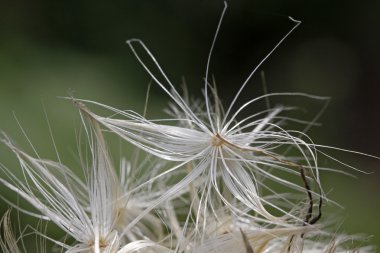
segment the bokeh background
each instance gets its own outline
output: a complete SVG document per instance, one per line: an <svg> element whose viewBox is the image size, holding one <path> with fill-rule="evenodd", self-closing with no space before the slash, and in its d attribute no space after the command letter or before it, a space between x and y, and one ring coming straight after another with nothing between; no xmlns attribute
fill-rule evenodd
<svg viewBox="0 0 380 253"><path fill-rule="evenodd" d="M185 79L191 94L200 95L208 52L223 5L223 1L51 1L1 0L0 5L0 129L6 132L27 150L31 150L17 123L16 117L41 156L54 159L55 154L44 113L45 109L52 127L58 149L63 160L75 168L76 136L79 125L76 109L66 100L58 98L72 93L77 97L98 101L119 108L132 109L142 113L149 77L135 59L125 42L129 38L141 38L156 56L173 82L179 85ZM323 123L322 127L313 128L308 133L317 143L349 149L380 156L380 48L380 1L250 1L230 1L210 66L223 101L227 104L250 72L294 24L286 16L302 20L302 24L267 61L260 70L264 70L268 92L295 91L332 97L331 103L319 121ZM334 156L372 174L354 173L357 178L343 177L339 175L325 175L323 180L331 198L336 200L346 209L330 208L324 215L324 219L335 218L341 232L372 234L371 243L380 246L380 181L379 160L347 153L328 151ZM164 115L162 111L169 98L153 84L151 91L147 116L152 118ZM261 77L258 73L247 87L241 100L248 99L263 93ZM8 166L17 166L15 159L1 146L0 161ZM0 193L13 201L19 201L1 185ZM0 212L4 213L8 205L1 201ZM292 100L288 99L277 103L292 104ZM23 224L33 222L28 219L20 218ZM354 172L342 166L338 168ZM314 106L305 103L305 108Z"/></svg>

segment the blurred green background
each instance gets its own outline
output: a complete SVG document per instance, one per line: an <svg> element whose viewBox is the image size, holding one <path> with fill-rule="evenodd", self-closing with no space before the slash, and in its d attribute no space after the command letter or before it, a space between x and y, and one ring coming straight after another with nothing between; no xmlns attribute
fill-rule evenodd
<svg viewBox="0 0 380 253"><path fill-rule="evenodd" d="M20 146L30 149L15 120L15 114L41 156L54 159L55 155L43 110L46 109L61 156L66 163L74 165L76 161L71 161L76 151L75 132L80 126L75 108L68 101L58 98L72 92L77 97L93 100L124 109L132 109L142 113L149 77L135 59L125 42L128 38L141 38L155 55L173 82L179 85L184 77L192 94L200 95L208 52L223 5L223 1L85 1L1 0L0 5L0 128L14 138ZM230 1L213 56L210 71L214 76L223 101L227 104L250 72L294 24L286 16L302 20L302 24L269 59L261 68L265 72L268 92L297 91L332 97L332 101L320 120L324 126L311 129L308 133L317 143L350 149L380 156L380 99L380 1L374 1L263 1ZM370 242L380 246L380 183L379 161L368 157L330 151L335 157L373 174L368 175L355 173L358 179L327 174L323 179L329 196L344 206L344 210L334 208L324 215L325 219L338 216L339 232L374 234ZM162 111L168 99L158 87L153 85L147 117L152 118L164 115ZM263 94L260 75L256 75L248 85L241 101ZM1 146L0 161L9 166L16 166L15 159ZM13 195L0 186L0 193L11 199ZM7 205L0 201L1 214L7 209ZM292 104L292 100L288 99L282 102ZM348 168L338 168L353 172ZM329 164L321 158L323 164Z"/></svg>

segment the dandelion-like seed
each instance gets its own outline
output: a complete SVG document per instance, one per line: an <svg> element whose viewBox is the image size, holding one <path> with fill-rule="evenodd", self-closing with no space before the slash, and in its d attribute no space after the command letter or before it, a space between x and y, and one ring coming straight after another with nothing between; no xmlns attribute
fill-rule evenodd
<svg viewBox="0 0 380 253"><path fill-rule="evenodd" d="M288 131L281 127L284 119L280 114L293 108L279 106L254 114L239 120L238 116L251 105L266 98L273 96L300 96L324 101L328 98L299 93L277 93L267 94L253 99L245 103L233 113L232 110L242 91L253 75L262 64L299 24L297 20L291 19L296 24L254 69L243 84L226 111L222 107L216 89L209 84L208 79L209 67L213 48L226 9L224 9L211 48L206 67L204 94L205 112L199 112L200 108L194 109L177 91L152 54L142 41L137 39L132 39L127 42L137 59L152 78L172 100L178 114L176 118L156 120L151 121L133 111L122 111L100 103L84 100L80 101L99 105L112 111L114 115L119 115L124 118L102 117L91 112L87 107L81 106L79 108L107 128L127 141L153 155L166 160L180 163L151 179L153 181L174 171L187 167L188 174L167 192L157 199L155 205L160 204L177 192L191 185L199 185L193 193L194 207L198 221L202 220L205 227L208 215L216 215L213 210L226 205L232 212L242 215L250 215L243 209L248 208L253 212L253 218L287 226L289 218L296 222L303 220L294 216L279 205L274 204L259 193L259 188L264 188L274 195L281 196L256 178L265 178L299 191L304 192L305 188L299 184L273 174L271 170L281 171L293 174L298 173L306 167L310 174L309 178L313 179L318 186L320 192L315 192L308 188L309 197L316 196L322 198L320 184L318 167L315 148L300 137L307 137L304 133ZM135 49L135 45L141 46L162 76L156 76L145 64ZM295 162L284 157L280 150L286 148L295 150L299 156ZM278 217L267 210L267 205L283 214ZM177 126L165 124L167 121L178 122ZM203 183L195 183L198 179ZM142 213L140 217L146 215Z"/></svg>
<svg viewBox="0 0 380 253"><path fill-rule="evenodd" d="M90 162L85 161L82 156L82 164L85 175L86 181L84 182L61 163L43 159L31 156L18 148L13 144L10 138L4 135L3 143L17 156L23 173L25 182L14 175L8 168L1 165L0 169L8 175L9 181L0 178L0 182L11 190L15 192L31 204L40 212L43 219L51 221L73 238L78 242L74 246L59 242L60 247L66 248L68 253L73 252L87 252L91 253L108 252L117 252L122 242L134 241L140 238L149 238L157 240L163 237L162 226L160 220L149 213L134 228L125 230L126 225L139 213L152 197L144 191L141 201L138 194L132 195L126 195L130 180L123 178L119 179L110 159L100 128L96 122L92 122L91 128L85 130L90 148ZM121 169L121 176L126 176L125 163Z"/></svg>

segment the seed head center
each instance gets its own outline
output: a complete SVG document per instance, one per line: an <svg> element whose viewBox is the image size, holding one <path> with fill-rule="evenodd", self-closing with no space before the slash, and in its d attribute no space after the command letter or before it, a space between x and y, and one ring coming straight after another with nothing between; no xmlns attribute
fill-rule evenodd
<svg viewBox="0 0 380 253"><path fill-rule="evenodd" d="M99 248L104 248L108 246L108 244L105 238L101 237L100 239L99 237ZM91 247L95 245L95 243L92 239L91 241L89 241L88 245Z"/></svg>
<svg viewBox="0 0 380 253"><path fill-rule="evenodd" d="M212 135L211 141L211 145L215 147L219 147L223 145L225 142L225 141L218 133L216 134L213 136Z"/></svg>

